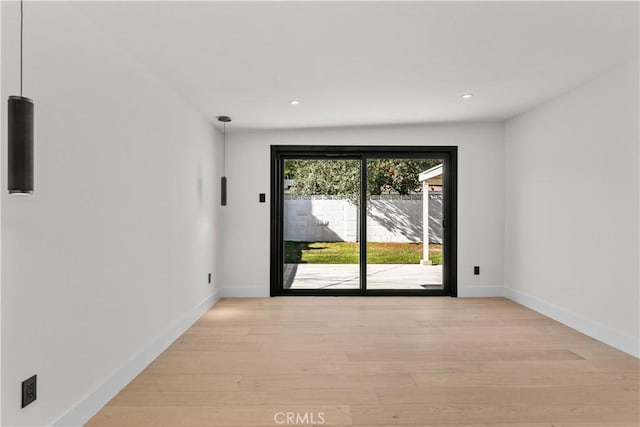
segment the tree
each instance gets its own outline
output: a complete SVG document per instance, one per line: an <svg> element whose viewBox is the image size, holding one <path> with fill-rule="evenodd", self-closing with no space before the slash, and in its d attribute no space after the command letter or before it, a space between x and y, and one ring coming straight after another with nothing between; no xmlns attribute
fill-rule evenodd
<svg viewBox="0 0 640 427"><path fill-rule="evenodd" d="M389 194L397 194L404 195L422 192L422 186L419 180L419 174L441 163L441 160L431 159L412 159L408 160L388 159L373 159L367 161L367 176L368 180L367 185L368 193L372 195Z"/></svg>
<svg viewBox="0 0 640 427"><path fill-rule="evenodd" d="M338 160L334 161L318 160L287 160L285 163L285 170L291 171L292 176L295 180L294 184L291 188L291 193L301 195L327 195L342 196L348 198L356 198L359 192L360 172L360 162L357 160ZM293 165L286 165L292 161Z"/></svg>
<svg viewBox="0 0 640 427"><path fill-rule="evenodd" d="M331 195L344 197L357 202L360 186L360 160L285 160L285 174L296 180L290 193L301 195ZM369 159L367 163L367 190L370 195L391 194L399 194L404 195L422 192L422 188L418 178L420 173L441 163L441 160L433 159L410 159L406 160L392 159Z"/></svg>

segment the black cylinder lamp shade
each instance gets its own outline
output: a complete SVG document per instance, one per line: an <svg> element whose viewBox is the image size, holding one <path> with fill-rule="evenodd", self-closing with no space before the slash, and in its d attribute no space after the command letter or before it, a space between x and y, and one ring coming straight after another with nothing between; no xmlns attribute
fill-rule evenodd
<svg viewBox="0 0 640 427"><path fill-rule="evenodd" d="M227 203L227 178L223 176L222 178L221 176L221 205L226 207Z"/></svg>
<svg viewBox="0 0 640 427"><path fill-rule="evenodd" d="M33 177L34 167L33 163L34 141L34 105L32 100L28 98L20 96L10 96L8 102L8 189L10 194L32 194L34 189L34 181Z"/></svg>

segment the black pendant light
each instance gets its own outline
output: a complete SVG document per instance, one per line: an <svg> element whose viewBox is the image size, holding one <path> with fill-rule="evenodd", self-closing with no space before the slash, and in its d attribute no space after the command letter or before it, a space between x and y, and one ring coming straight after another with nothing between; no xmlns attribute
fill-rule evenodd
<svg viewBox="0 0 640 427"><path fill-rule="evenodd" d="M34 189L33 170L34 122L34 105L32 100L22 96L23 78L22 64L23 26L23 0L20 4L20 96L9 96L8 103L8 189L10 194L23 195L32 194Z"/></svg>
<svg viewBox="0 0 640 427"><path fill-rule="evenodd" d="M223 161L221 183L221 205L226 207L227 203L227 183L225 161L226 163L226 123L232 122L230 116L217 116L217 120L223 123L223 153L222 157Z"/></svg>

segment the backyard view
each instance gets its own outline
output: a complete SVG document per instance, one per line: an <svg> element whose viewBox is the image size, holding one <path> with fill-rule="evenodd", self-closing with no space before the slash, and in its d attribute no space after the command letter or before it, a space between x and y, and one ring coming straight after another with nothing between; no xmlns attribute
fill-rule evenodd
<svg viewBox="0 0 640 427"><path fill-rule="evenodd" d="M411 159L377 158L364 161L347 159L293 159L284 161L284 210L283 214L284 252L283 289L359 289L362 281L361 272L366 271L366 289L379 290L411 290L442 289L443 240L442 221L442 161L437 159ZM366 216L361 213L361 167L366 167ZM366 259L360 259L361 234L366 230ZM363 229L360 223L367 217ZM361 263L366 265L366 270L361 269Z"/></svg>

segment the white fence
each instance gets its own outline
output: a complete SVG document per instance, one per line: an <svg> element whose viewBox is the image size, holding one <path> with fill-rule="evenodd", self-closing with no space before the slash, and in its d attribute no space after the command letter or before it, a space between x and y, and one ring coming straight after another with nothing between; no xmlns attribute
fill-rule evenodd
<svg viewBox="0 0 640 427"><path fill-rule="evenodd" d="M284 206L284 239L290 241L312 242L317 241L333 242L338 241L358 242L359 216L359 208L347 199L335 196L301 196L285 195ZM423 242L423 203L421 194L416 195L387 195L373 196L368 200L367 225L367 240L371 242ZM442 243L442 192L429 192L429 213L430 243Z"/></svg>

